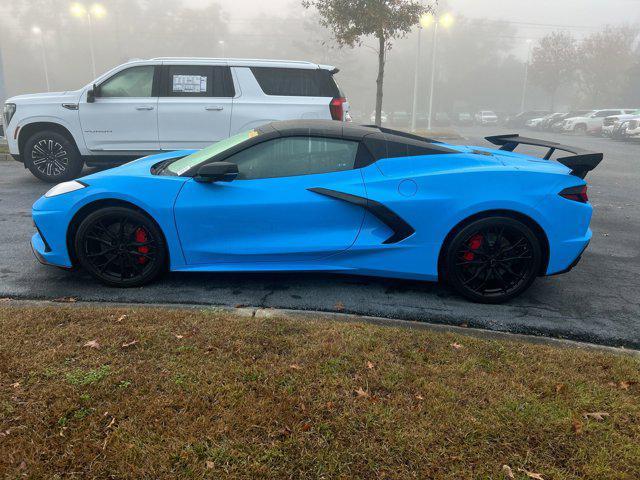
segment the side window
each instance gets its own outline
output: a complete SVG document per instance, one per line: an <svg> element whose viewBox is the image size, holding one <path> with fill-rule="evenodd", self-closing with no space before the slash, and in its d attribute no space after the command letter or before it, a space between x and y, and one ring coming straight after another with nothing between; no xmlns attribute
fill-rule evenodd
<svg viewBox="0 0 640 480"><path fill-rule="evenodd" d="M167 67L166 95L170 97L233 97L235 93L229 67L220 66L193 65L171 65Z"/></svg>
<svg viewBox="0 0 640 480"><path fill-rule="evenodd" d="M289 96L337 97L342 96L330 72L323 69L306 69L284 68L260 67L251 67L252 72L264 93L268 95Z"/></svg>
<svg viewBox="0 0 640 480"><path fill-rule="evenodd" d="M288 137L267 141L251 147L236 154L226 160L238 165L239 172L238 179L245 180L306 175L348 170L353 169L359 144L358 142L339 139L316 137Z"/></svg>
<svg viewBox="0 0 640 480"><path fill-rule="evenodd" d="M150 97L152 96L155 67L151 65L139 66L129 68L118 73L101 84L99 90L99 96L108 98L115 97Z"/></svg>

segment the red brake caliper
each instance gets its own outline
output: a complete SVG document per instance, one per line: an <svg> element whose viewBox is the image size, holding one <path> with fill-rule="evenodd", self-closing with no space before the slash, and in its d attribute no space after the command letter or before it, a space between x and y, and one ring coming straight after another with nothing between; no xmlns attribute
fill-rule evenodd
<svg viewBox="0 0 640 480"><path fill-rule="evenodd" d="M470 251L465 252L463 256L464 260L469 261L474 260L475 254L471 251L476 251L482 246L483 240L483 235L477 234L470 239L468 244Z"/></svg>
<svg viewBox="0 0 640 480"><path fill-rule="evenodd" d="M135 232L135 241L139 243L146 243L148 240L147 232L141 227L138 227ZM149 247L145 245L136 247L139 253L145 254L149 253ZM144 264L148 262L148 258L141 255L138 259L138 264Z"/></svg>

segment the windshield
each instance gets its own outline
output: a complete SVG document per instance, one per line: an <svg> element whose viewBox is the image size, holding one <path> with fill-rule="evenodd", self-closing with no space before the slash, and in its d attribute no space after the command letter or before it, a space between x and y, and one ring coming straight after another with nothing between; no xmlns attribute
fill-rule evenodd
<svg viewBox="0 0 640 480"><path fill-rule="evenodd" d="M249 130L237 134L224 140L222 140L212 145L185 157L179 159L169 164L166 168L166 172L176 175L181 175L189 170L193 167L249 139L259 135L259 132L255 130Z"/></svg>

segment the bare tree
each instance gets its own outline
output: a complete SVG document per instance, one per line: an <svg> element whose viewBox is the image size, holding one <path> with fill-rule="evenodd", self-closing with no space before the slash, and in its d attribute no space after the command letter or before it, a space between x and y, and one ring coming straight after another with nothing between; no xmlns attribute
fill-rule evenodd
<svg viewBox="0 0 640 480"><path fill-rule="evenodd" d="M629 69L634 65L634 44L638 31L634 28L622 26L620 27L606 27L603 31L595 33L585 38L578 47L578 57L581 87L585 95L594 106L610 106L605 103L619 101L623 90Z"/></svg>
<svg viewBox="0 0 640 480"><path fill-rule="evenodd" d="M570 34L562 32L555 32L542 38L533 50L530 71L532 82L546 91L550 97L550 108L554 111L557 91L563 85L569 84L574 80L577 66L576 61L576 54L577 50L576 41Z"/></svg>
<svg viewBox="0 0 640 480"><path fill-rule="evenodd" d="M375 123L380 125L382 108L385 59L386 52L391 48L393 39L404 37L419 20L421 15L431 11L432 7L426 7L420 2L416 0L303 0L302 4L305 8L316 7L321 17L320 24L332 30L339 45L353 47L357 45L361 45L364 37L372 35L378 40L378 68L376 96Z"/></svg>

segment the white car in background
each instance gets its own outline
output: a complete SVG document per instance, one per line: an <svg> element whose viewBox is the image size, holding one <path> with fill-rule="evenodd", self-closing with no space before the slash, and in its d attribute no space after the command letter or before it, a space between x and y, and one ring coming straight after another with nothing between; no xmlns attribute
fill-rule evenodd
<svg viewBox="0 0 640 480"><path fill-rule="evenodd" d="M625 138L633 140L640 140L640 116L634 118L627 121L626 123Z"/></svg>
<svg viewBox="0 0 640 480"><path fill-rule="evenodd" d="M613 138L615 133L619 135L622 127L622 124L631 119L639 115L640 115L640 110L637 110L631 113L615 115L604 118L603 122L602 131L602 135L608 137Z"/></svg>
<svg viewBox="0 0 640 480"><path fill-rule="evenodd" d="M565 119L562 125L562 130L566 133L589 134L601 134L604 118L615 115L626 114L631 113L637 109L629 109L617 108L615 109L608 109L594 110L582 116Z"/></svg>
<svg viewBox="0 0 640 480"><path fill-rule="evenodd" d="M296 61L230 59L167 58L132 61L114 68L79 90L16 96L7 100L4 107L4 116L10 153L37 177L47 182L59 182L78 177L84 165L113 165L146 155L166 151L201 148L240 132L277 120L302 119L329 119L344 121L348 119L349 104L332 76L339 71L332 66Z"/></svg>
<svg viewBox="0 0 640 480"><path fill-rule="evenodd" d="M525 123L525 127L530 129L534 129L538 128L539 124L547 117L538 117L540 118L535 118L527 120Z"/></svg>
<svg viewBox="0 0 640 480"><path fill-rule="evenodd" d="M475 114L475 120L476 124L484 126L489 125L498 125L498 118L496 114L492 111L480 111Z"/></svg>

